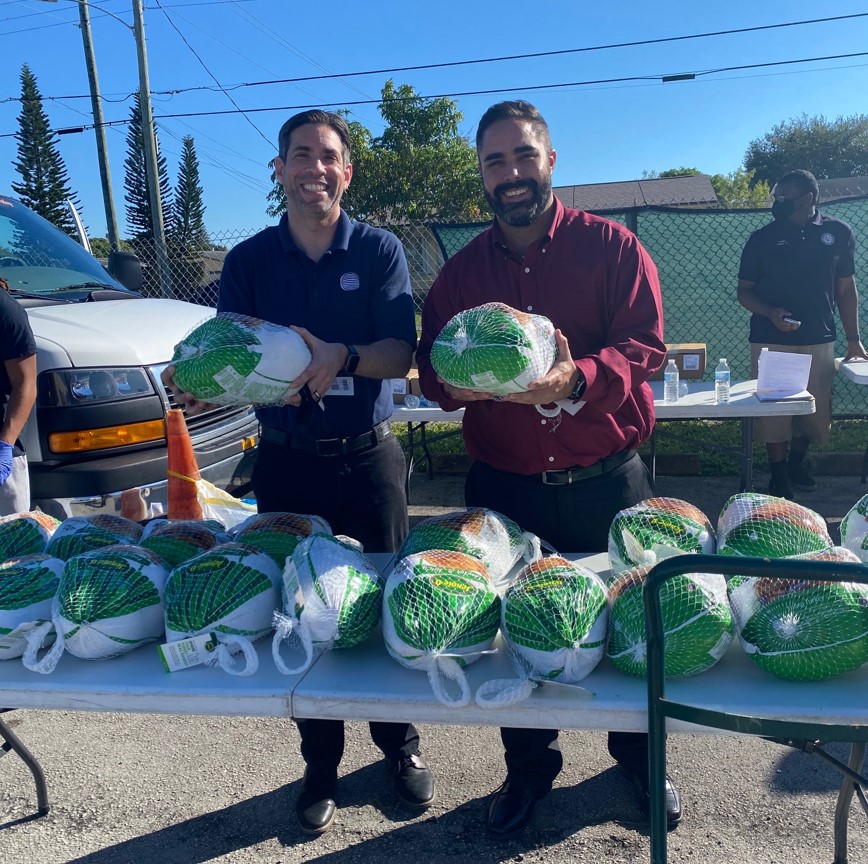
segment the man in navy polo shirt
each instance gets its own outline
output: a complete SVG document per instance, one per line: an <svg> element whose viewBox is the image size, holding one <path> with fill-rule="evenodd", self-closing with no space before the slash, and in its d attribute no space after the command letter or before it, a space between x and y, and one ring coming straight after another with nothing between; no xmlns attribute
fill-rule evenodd
<svg viewBox="0 0 868 864"><path fill-rule="evenodd" d="M822 444L828 440L831 428L831 406L836 332L835 311L837 305L847 341L846 359L868 357L859 337L858 304L854 265L855 237L849 225L816 210L820 190L814 175L801 169L784 174L772 189L774 221L751 234L742 253L737 291L739 302L752 313L750 324L752 375L756 377L761 349L811 355L812 360L808 388L815 400L815 413L811 415L762 418L757 423L757 434L766 444L771 473L769 494L793 500L793 487L809 491L817 487L804 458L811 442Z"/></svg>
<svg viewBox="0 0 868 864"><path fill-rule="evenodd" d="M233 248L226 257L220 281L218 312L241 313L294 328L304 339L313 354L310 365L292 384L305 390L282 407L257 407L262 433L252 480L259 511L317 514L327 519L335 533L357 538L369 552L395 552L408 532L403 450L391 433L392 394L389 379L407 375L416 343L415 317L408 269L401 244L392 233L351 220L339 203L352 178L349 129L342 116L314 109L292 116L280 130L275 172L286 193L287 211L278 223ZM301 751L307 767L295 809L302 832L320 835L334 822L337 770L344 748L344 721L300 719ZM414 725L405 723L370 723L371 737L388 759L398 796L415 807L429 807L435 796L433 776L419 754L419 735ZM203 407L187 394L179 394L193 412ZM172 367L164 373L171 386Z"/></svg>

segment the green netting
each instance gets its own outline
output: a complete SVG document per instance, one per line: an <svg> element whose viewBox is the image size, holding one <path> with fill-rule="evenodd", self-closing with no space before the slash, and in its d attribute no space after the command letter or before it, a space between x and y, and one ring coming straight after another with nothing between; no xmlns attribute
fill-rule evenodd
<svg viewBox="0 0 868 864"><path fill-rule="evenodd" d="M60 524L58 520L40 511L11 514L0 518L0 562L26 555L37 554L44 551L49 540Z"/></svg>
<svg viewBox="0 0 868 864"><path fill-rule="evenodd" d="M556 555L530 564L523 568L509 586L503 602L502 627L506 646L516 659L518 667L529 677L575 684L588 675L602 658L605 649L608 620L608 593L600 577L589 570Z"/></svg>
<svg viewBox="0 0 868 864"><path fill-rule="evenodd" d="M732 615L727 599L726 584L723 577L714 574L692 573L666 580L660 592L664 640L664 667L666 676L686 676L700 673L717 663L729 647L734 637ZM646 565L624 573L608 587L612 599L607 655L621 672L637 677L645 677L647 673L647 639L642 592L650 566Z"/></svg>
<svg viewBox="0 0 868 864"><path fill-rule="evenodd" d="M718 520L718 552L724 555L781 558L821 551L833 546L823 516L808 508L791 501L757 493L738 493L730 498L723 507Z"/></svg>
<svg viewBox="0 0 868 864"><path fill-rule="evenodd" d="M748 341L749 314L736 300L737 276L742 249L751 232L771 221L770 210L707 210L680 208L644 207L618 211L598 211L601 215L625 225L637 235L656 263L660 275L664 310L666 342L705 342L707 346L706 380L712 380L717 358L727 356L734 380L750 378L750 352ZM868 195L822 203L820 211L848 222L857 237L856 280L860 287L860 321L868 320L868 212ZM445 258L453 255L491 223L429 226ZM868 390L837 375L833 405L835 415L865 415L868 404ZM843 356L846 346L840 324L835 356Z"/></svg>
<svg viewBox="0 0 868 864"><path fill-rule="evenodd" d="M547 318L519 311L501 303L488 303L458 313L446 323L431 347L431 364L440 377L454 387L499 395L527 391L527 385L543 376L549 371L557 356L553 325Z"/></svg>
<svg viewBox="0 0 868 864"><path fill-rule="evenodd" d="M131 520L111 514L98 514L91 516L79 516L66 519L55 530L46 547L46 553L63 560L98 549L118 544L138 543L143 533L142 526Z"/></svg>
<svg viewBox="0 0 868 864"><path fill-rule="evenodd" d="M170 570L179 564L221 543L229 542L229 535L214 520L202 521L187 520L173 521L159 519L151 522L145 526L140 545L158 555L166 564Z"/></svg>
<svg viewBox="0 0 868 864"><path fill-rule="evenodd" d="M729 598L742 646L752 661L762 668L784 679L804 681L824 680L858 668L868 661L868 586L860 584L734 576L728 583ZM859 557L841 546L829 549L796 557L809 560L859 563Z"/></svg>
<svg viewBox="0 0 868 864"><path fill-rule="evenodd" d="M282 571L286 563L302 539L316 533L325 534L333 534L326 520L319 516L281 512L258 513L249 517L234 530L233 539L259 550L269 555Z"/></svg>
<svg viewBox="0 0 868 864"><path fill-rule="evenodd" d="M288 328L247 316L230 313L219 313L198 326L177 345L172 361L175 367L174 381L180 389L208 402L225 405L283 403L288 396L298 392L290 387L291 383L310 363L311 353L300 336Z"/></svg>
<svg viewBox="0 0 868 864"><path fill-rule="evenodd" d="M412 554L436 549L466 553L482 561L486 568L489 578L496 589L504 590L506 577L512 568L521 558L530 561L540 556L539 539L529 532L525 532L512 520L495 511L483 508L470 508L430 517L417 524L410 532L398 554L399 559Z"/></svg>
<svg viewBox="0 0 868 864"><path fill-rule="evenodd" d="M864 495L848 512L840 524L841 545L855 553L863 563L868 563L868 495Z"/></svg>
<svg viewBox="0 0 868 864"><path fill-rule="evenodd" d="M31 554L0 564L0 660L21 657L27 646L27 633L43 623L50 621L52 602L57 591L64 564L61 560L44 554Z"/></svg>
<svg viewBox="0 0 868 864"><path fill-rule="evenodd" d="M709 554L715 552L715 537L711 524L703 512L688 502L674 498L658 497L645 500L616 514L609 529L608 552L611 571L616 575L637 566L646 565L652 566L664 558L683 553L698 553Z"/></svg>

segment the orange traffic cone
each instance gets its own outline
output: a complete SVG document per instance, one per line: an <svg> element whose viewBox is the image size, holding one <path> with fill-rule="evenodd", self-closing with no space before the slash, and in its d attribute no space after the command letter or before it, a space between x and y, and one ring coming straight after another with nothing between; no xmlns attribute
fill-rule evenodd
<svg viewBox="0 0 868 864"><path fill-rule="evenodd" d="M197 496L196 482L200 477L198 467L183 412L179 409L169 409L166 425L167 425L168 515L169 520L202 520L203 512Z"/></svg>

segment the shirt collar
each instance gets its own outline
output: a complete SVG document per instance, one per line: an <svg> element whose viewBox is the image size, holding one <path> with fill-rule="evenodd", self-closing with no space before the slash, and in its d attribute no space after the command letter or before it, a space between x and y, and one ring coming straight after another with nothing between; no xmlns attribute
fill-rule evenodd
<svg viewBox="0 0 868 864"><path fill-rule="evenodd" d="M341 207L340 214L332 244L329 248L329 252L340 251L347 252L352 232L352 221L346 212ZM288 215L285 211L281 217L278 227L279 239L283 250L290 253L297 252L304 254L295 243L289 230L288 221Z"/></svg>

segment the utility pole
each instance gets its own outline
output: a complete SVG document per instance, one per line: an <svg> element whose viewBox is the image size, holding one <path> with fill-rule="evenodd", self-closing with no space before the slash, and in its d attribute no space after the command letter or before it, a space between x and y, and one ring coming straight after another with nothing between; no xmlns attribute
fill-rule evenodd
<svg viewBox="0 0 868 864"><path fill-rule="evenodd" d="M79 0L78 4L83 44L89 83L100 176L105 209L107 236L112 249L119 249L119 235L115 208L111 185L111 179L100 93L93 46L88 3Z"/></svg>
<svg viewBox="0 0 868 864"><path fill-rule="evenodd" d="M142 7L141 0L131 0L134 18L134 31L137 49L139 80L139 92L142 115L142 127L147 178L151 208L151 217L158 271L163 297L173 298L172 280L167 251L159 183L158 165L150 93Z"/></svg>

